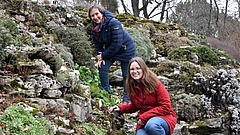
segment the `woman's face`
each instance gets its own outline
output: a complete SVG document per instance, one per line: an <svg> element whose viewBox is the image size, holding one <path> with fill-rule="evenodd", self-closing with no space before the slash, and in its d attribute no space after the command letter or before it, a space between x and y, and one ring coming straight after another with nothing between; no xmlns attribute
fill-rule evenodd
<svg viewBox="0 0 240 135"><path fill-rule="evenodd" d="M133 62L130 64L130 68L129 71L130 69L130 74L132 78L138 82L139 82L139 81L142 77L143 76L143 72L140 66L137 62L133 61L135 62Z"/></svg>
<svg viewBox="0 0 240 135"><path fill-rule="evenodd" d="M98 24L101 23L103 15L98 9L99 8L93 8L90 12L90 14L91 20Z"/></svg>

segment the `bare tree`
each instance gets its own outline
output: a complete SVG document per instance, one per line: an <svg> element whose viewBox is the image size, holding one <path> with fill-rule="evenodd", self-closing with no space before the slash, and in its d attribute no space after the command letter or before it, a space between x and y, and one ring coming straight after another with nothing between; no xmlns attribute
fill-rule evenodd
<svg viewBox="0 0 240 135"><path fill-rule="evenodd" d="M211 32L210 29L211 22L212 10L212 0L210 0L209 9L209 14L208 27L207 25L208 29L206 33L208 37L209 36Z"/></svg>
<svg viewBox="0 0 240 135"><path fill-rule="evenodd" d="M140 0L142 1L136 0L131 0L131 9L127 9L127 4L123 1L125 0L118 0L120 1L125 13L132 11L134 16L139 17L142 15L146 18L149 19L155 18L156 16L160 16L160 20L164 20L169 11L175 11L171 9L175 7L176 6L172 6L173 1L177 1L175 0Z"/></svg>
<svg viewBox="0 0 240 135"><path fill-rule="evenodd" d="M149 2L148 0L142 0L143 5L141 9L142 11L143 9L143 14L145 18L149 19L149 15L148 14L147 9Z"/></svg>
<svg viewBox="0 0 240 135"><path fill-rule="evenodd" d="M224 27L225 25L227 16L228 4L228 0L226 0L225 7L224 20Z"/></svg>
<svg viewBox="0 0 240 135"><path fill-rule="evenodd" d="M120 0L123 7L125 13L127 13L127 9L126 5L123 0Z"/></svg>
<svg viewBox="0 0 240 135"><path fill-rule="evenodd" d="M216 0L214 0L214 2L216 9L216 21L215 22L217 27L218 27L218 23L219 13L219 8Z"/></svg>
<svg viewBox="0 0 240 135"><path fill-rule="evenodd" d="M167 0L163 0L163 6L162 7L160 20L163 20L164 18L164 13L166 8L167 2Z"/></svg>
<svg viewBox="0 0 240 135"><path fill-rule="evenodd" d="M236 0L238 7L238 18L240 18L240 0Z"/></svg>
<svg viewBox="0 0 240 135"><path fill-rule="evenodd" d="M117 0L101 0L100 2L102 6L103 6L110 11L114 13L115 13L119 10L117 10L118 8L118 4Z"/></svg>
<svg viewBox="0 0 240 135"><path fill-rule="evenodd" d="M132 7L134 16L139 17L140 12L139 7L139 0L131 0Z"/></svg>

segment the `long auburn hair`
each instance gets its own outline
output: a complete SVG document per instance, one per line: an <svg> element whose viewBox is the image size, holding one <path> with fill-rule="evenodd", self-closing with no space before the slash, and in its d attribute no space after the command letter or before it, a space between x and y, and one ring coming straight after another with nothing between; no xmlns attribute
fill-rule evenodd
<svg viewBox="0 0 240 135"><path fill-rule="evenodd" d="M137 62L142 70L142 72L143 74L138 83L140 83L143 87L143 88L146 93L150 93L156 90L157 85L159 80L156 74L150 70L143 59L139 57L135 57L131 59L128 66L128 75L126 81L126 92L127 92L129 96L134 95L136 94L133 88L133 86L137 83L136 80L133 79L130 74L130 67L131 63L136 62Z"/></svg>

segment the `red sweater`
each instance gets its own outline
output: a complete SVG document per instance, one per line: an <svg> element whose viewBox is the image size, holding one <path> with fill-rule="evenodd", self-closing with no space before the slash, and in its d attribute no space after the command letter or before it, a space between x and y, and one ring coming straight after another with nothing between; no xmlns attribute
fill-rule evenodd
<svg viewBox="0 0 240 135"><path fill-rule="evenodd" d="M170 135L172 134L173 130L174 129L177 122L177 116L171 105L170 97L168 92L165 88L163 84L159 81L157 87L157 88L154 92L150 93L145 93L143 89L140 89L140 84L133 86L136 93L136 95L132 96L130 96L131 103L129 104L121 105L119 106L120 110L120 114L127 113L135 113L133 112L139 111L137 115L141 120L142 122L146 123L149 119L153 117L158 116L164 119L168 124L170 128ZM136 130L137 130L142 127L140 126L142 125L137 125Z"/></svg>

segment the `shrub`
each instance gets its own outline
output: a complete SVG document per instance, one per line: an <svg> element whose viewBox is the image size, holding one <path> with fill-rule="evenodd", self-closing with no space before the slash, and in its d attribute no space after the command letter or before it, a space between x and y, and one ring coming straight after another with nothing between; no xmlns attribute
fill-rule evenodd
<svg viewBox="0 0 240 135"><path fill-rule="evenodd" d="M172 50L169 54L167 58L171 60L187 61L191 61L191 54L195 53L198 57L198 64L203 65L206 63L212 65L212 66L216 66L218 63L219 59L215 52L210 48L206 46L202 45L199 46L183 48L176 48Z"/></svg>
<svg viewBox="0 0 240 135"><path fill-rule="evenodd" d="M58 27L53 29L53 33L56 33L59 41L65 46L69 47L73 56L73 60L75 64L76 63L80 66L86 66L92 69L93 67L94 69L94 64L92 60L90 59L92 56L93 48L91 48L91 44L88 40L87 34L85 30L84 29L72 28L66 28Z"/></svg>
<svg viewBox="0 0 240 135"><path fill-rule="evenodd" d="M202 45L201 46L197 46L196 48L196 52L198 56L200 59L199 58L199 62L202 66L203 63L208 63L214 66L218 64L219 58L214 51L210 48L206 46Z"/></svg>
<svg viewBox="0 0 240 135"><path fill-rule="evenodd" d="M81 135L105 135L107 134L107 130L99 127L96 123L84 123L80 125L78 126L80 127L78 127L80 131L82 131Z"/></svg>
<svg viewBox="0 0 240 135"><path fill-rule="evenodd" d="M14 40L14 35L15 37L17 33L18 35L18 30L15 23L13 21L9 20L1 20L0 18L0 61L2 61L4 60L7 54L5 53L4 48L9 45L15 43L13 42ZM1 67L3 63L1 62L0 64L0 68Z"/></svg>
<svg viewBox="0 0 240 135"><path fill-rule="evenodd" d="M74 66L73 57L71 53L70 52L69 48L61 44L57 44L56 47L56 49L57 51L64 60L66 65L71 68L75 67Z"/></svg>
<svg viewBox="0 0 240 135"><path fill-rule="evenodd" d="M5 126L0 126L0 131L8 132L9 134L28 135L54 135L53 130L44 118L35 118L30 112L26 111L25 111L23 106L11 106L6 109L4 114L2 115L0 115L0 125L4 125Z"/></svg>
<svg viewBox="0 0 240 135"><path fill-rule="evenodd" d="M136 45L136 56L138 56L142 58L146 61L149 60L152 55L153 45L151 42L151 41L147 35L148 35L148 33L141 29L129 28L126 29L133 38Z"/></svg>

